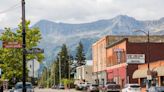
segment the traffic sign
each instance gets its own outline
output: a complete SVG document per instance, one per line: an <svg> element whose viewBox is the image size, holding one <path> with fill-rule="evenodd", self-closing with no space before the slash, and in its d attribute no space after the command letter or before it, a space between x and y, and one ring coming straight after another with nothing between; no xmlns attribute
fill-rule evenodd
<svg viewBox="0 0 164 92"><path fill-rule="evenodd" d="M12 41L14 42L9 42L3 41L3 48L22 48L22 44L20 42Z"/></svg>
<svg viewBox="0 0 164 92"><path fill-rule="evenodd" d="M26 50L26 54L35 54L40 53L44 53L44 49L36 48L31 48L33 49Z"/></svg>

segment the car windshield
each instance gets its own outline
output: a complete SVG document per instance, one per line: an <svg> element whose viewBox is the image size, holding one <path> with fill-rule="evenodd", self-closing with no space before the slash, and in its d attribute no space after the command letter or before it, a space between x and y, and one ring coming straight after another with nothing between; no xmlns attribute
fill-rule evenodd
<svg viewBox="0 0 164 92"><path fill-rule="evenodd" d="M21 84L16 84L15 89L22 89L23 87L23 85ZM32 84L26 84L26 88L32 88Z"/></svg>
<svg viewBox="0 0 164 92"><path fill-rule="evenodd" d="M96 84L92 84L93 87L97 87L99 85Z"/></svg>
<svg viewBox="0 0 164 92"><path fill-rule="evenodd" d="M105 84L116 84L116 82L108 82Z"/></svg>
<svg viewBox="0 0 164 92"><path fill-rule="evenodd" d="M139 88L141 86L137 85L130 85L131 88Z"/></svg>

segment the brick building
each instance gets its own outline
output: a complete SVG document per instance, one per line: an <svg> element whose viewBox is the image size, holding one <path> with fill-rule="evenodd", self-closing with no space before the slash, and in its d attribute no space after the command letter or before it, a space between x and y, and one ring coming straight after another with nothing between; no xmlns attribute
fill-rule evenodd
<svg viewBox="0 0 164 92"><path fill-rule="evenodd" d="M97 78L99 81L99 83L104 82L110 81L114 81L122 86L127 82L132 83L137 83L138 81L137 79L133 79L132 76L134 71L138 69L138 65L136 64L130 64L126 63L126 55L129 54L144 54L145 56L145 62L146 64L148 59L147 54L147 43L145 43L147 38L146 36L107 36L105 37L104 37L95 43L94 43L92 47L93 52L93 73L95 77L95 81ZM151 36L150 39L150 43L149 45L151 50L149 52L151 53L150 58L150 62L151 62L164 59L164 52L161 51L162 50L164 51L164 43L160 43L163 42L164 38L164 37L160 36Z"/></svg>

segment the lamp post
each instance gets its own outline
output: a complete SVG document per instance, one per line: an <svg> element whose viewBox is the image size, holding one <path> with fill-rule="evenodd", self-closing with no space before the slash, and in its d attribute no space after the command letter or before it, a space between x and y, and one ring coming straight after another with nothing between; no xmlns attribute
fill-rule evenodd
<svg viewBox="0 0 164 92"><path fill-rule="evenodd" d="M23 92L26 92L26 33L25 29L26 31L25 22L25 0L21 0L22 10L22 41L23 45L22 43L23 54L22 59L23 57L23 68L22 66L23 70L23 77L22 75L23 83L23 87L22 88Z"/></svg>
<svg viewBox="0 0 164 92"><path fill-rule="evenodd" d="M151 80L151 75L150 66L149 62L150 64L150 54L149 49L150 45L149 47L150 41L149 39L150 35L149 37L149 32L150 31L146 32L142 30L137 30L134 32L140 32L144 33L147 37L147 62L148 66L147 75L147 87L146 85L147 89L147 92L148 92L148 90L150 86L149 83L150 85L149 80Z"/></svg>

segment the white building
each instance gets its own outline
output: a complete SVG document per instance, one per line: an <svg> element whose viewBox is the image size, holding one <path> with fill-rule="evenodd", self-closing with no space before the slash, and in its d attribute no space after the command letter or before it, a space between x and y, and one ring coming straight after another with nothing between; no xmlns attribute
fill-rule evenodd
<svg viewBox="0 0 164 92"><path fill-rule="evenodd" d="M28 74L29 77L33 77L33 75L36 79L38 76L38 72L40 65L40 63L35 59L33 60L31 60L27 62L27 67L29 71Z"/></svg>
<svg viewBox="0 0 164 92"><path fill-rule="evenodd" d="M76 68L76 73L74 77L75 81L75 85L76 84L80 82L87 82L94 83L94 79L92 77L92 65L83 65ZM93 62L91 61L86 61L88 62ZM88 63L87 62L87 64L88 64ZM90 63L90 64L91 64L92 63Z"/></svg>

